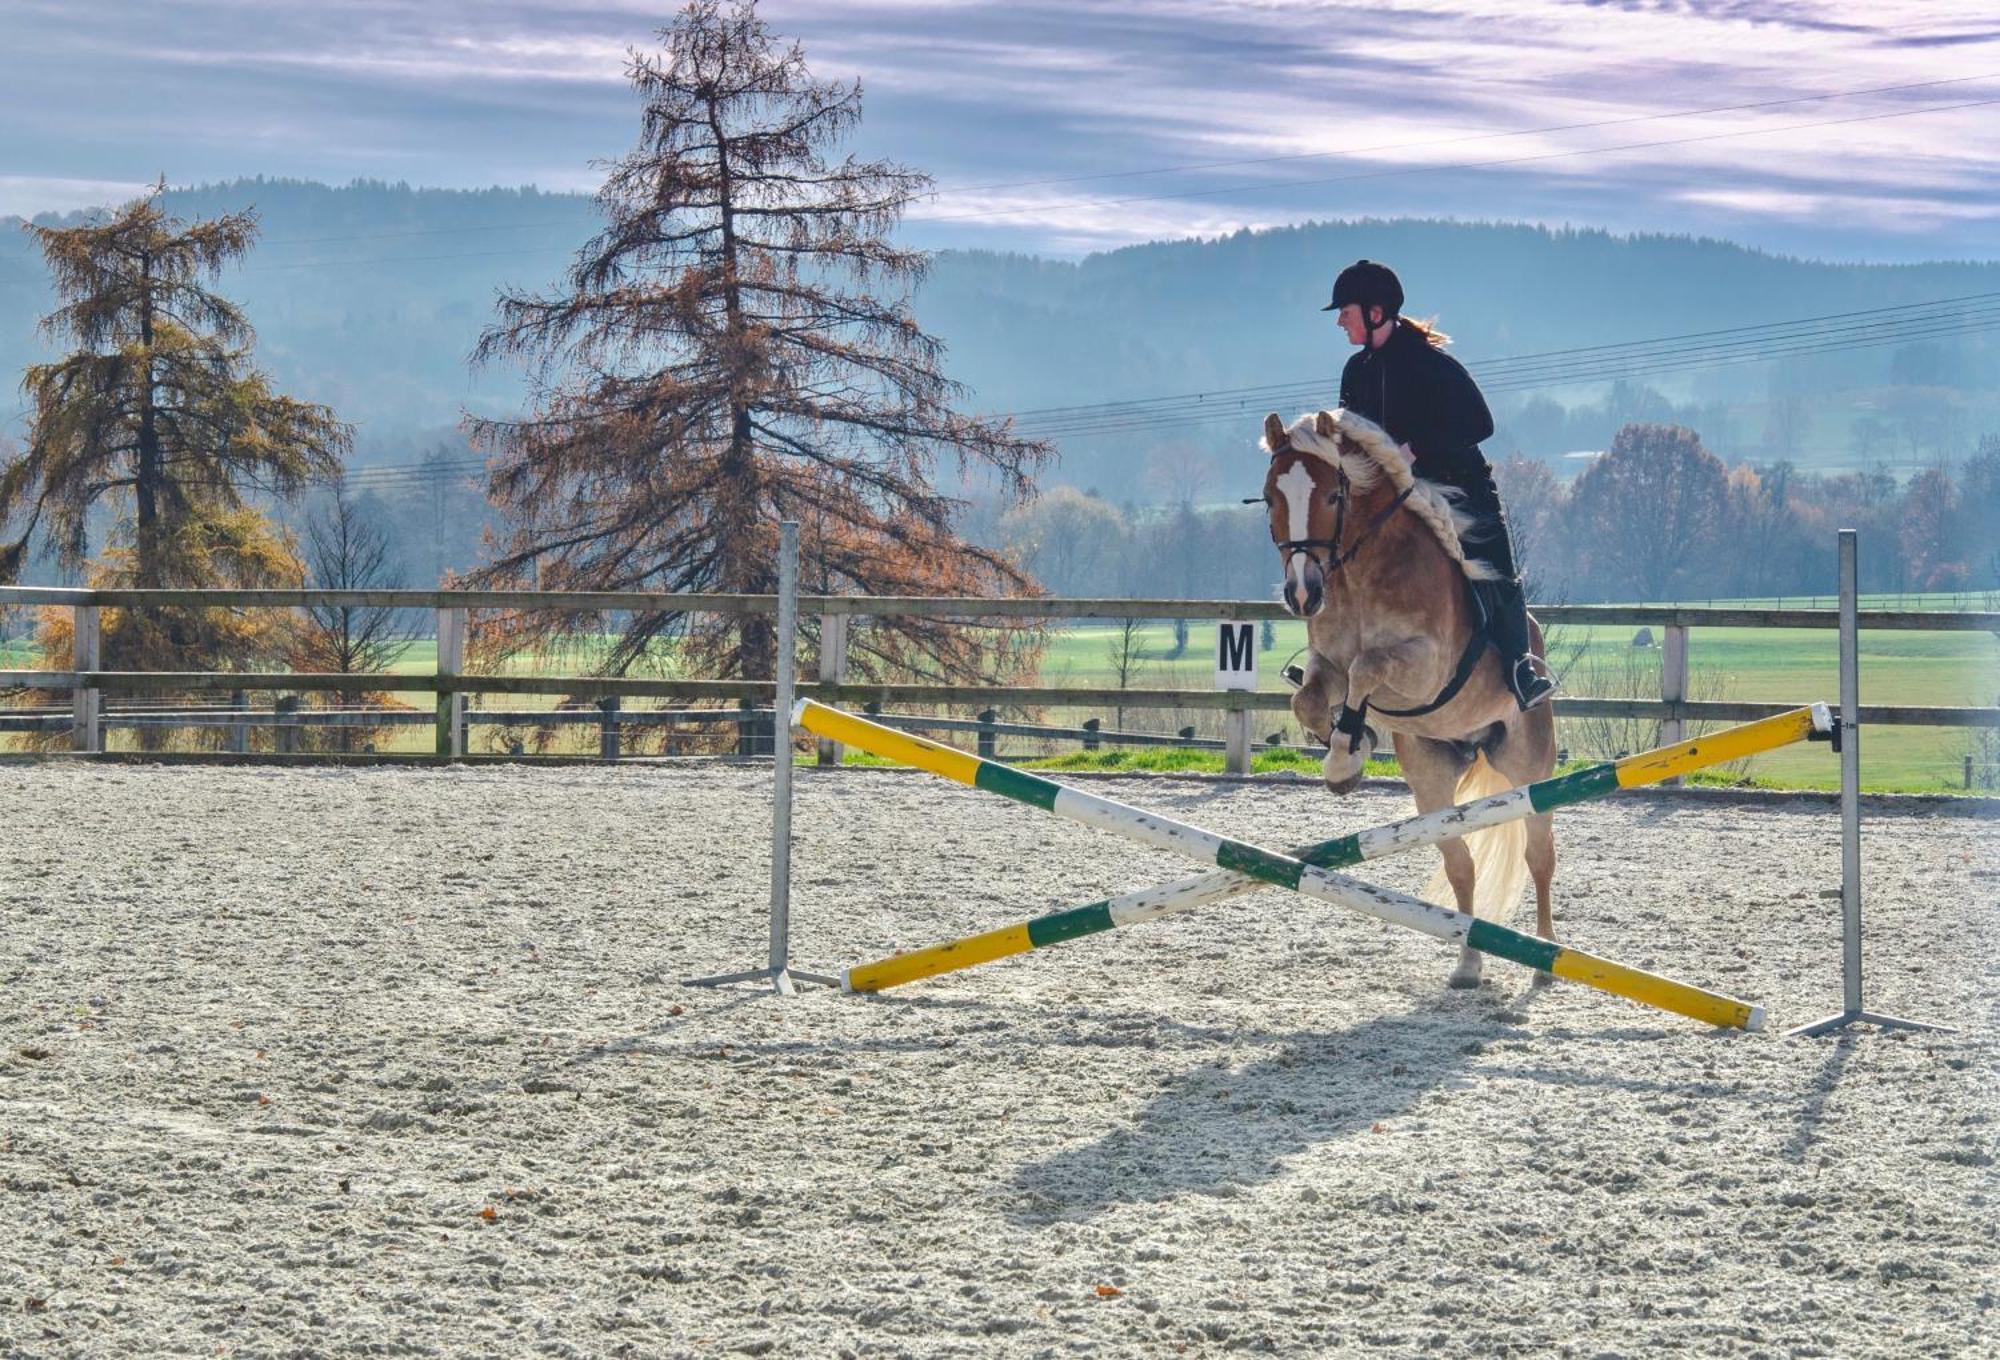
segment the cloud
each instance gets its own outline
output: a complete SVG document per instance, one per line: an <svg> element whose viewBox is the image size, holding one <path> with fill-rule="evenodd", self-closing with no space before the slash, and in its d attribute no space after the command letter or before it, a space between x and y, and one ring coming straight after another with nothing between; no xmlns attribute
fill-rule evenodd
<svg viewBox="0 0 2000 1360"><path fill-rule="evenodd" d="M2000 38L1986 0L1102 0L764 0L759 12L778 35L800 38L817 74L863 80L869 115L851 149L929 170L944 193L912 216L930 244L977 243L1066 252L1132 239L1365 212L1536 218L1596 213L1676 231L1754 229L1760 245L1810 241L1830 211L1882 225L1902 250L1915 235L1956 256L2000 250L1989 219L1962 206L2000 152L2000 117L1992 107L1808 127L2000 95ZM649 48L674 7L665 0L328 0L312 5L250 0L98 0L98 22L77 26L62 5L13 0L9 49L0 53L0 158L23 185L135 181L165 166L176 181L264 172L341 180L374 174L436 184L594 184L592 161L625 151L637 121L624 74L627 48ZM1977 75L1984 82L1691 117L1685 111ZM1869 199L1903 205L1894 223L1864 209Z"/></svg>
<svg viewBox="0 0 2000 1360"><path fill-rule="evenodd" d="M0 216L31 218L42 213L63 213L115 203L122 204L147 193L153 185L150 181L128 181L8 175L0 175Z"/></svg>

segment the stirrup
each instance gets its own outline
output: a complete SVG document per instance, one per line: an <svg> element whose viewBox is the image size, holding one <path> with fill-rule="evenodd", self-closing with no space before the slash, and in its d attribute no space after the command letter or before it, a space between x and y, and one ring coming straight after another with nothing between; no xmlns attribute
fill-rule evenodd
<svg viewBox="0 0 2000 1360"><path fill-rule="evenodd" d="M1305 668L1295 663L1289 663L1281 668L1281 677L1289 686L1295 690L1302 687L1305 679Z"/></svg>
<svg viewBox="0 0 2000 1360"><path fill-rule="evenodd" d="M1508 675L1508 684L1522 711L1526 712L1547 700L1557 687L1556 681L1535 668L1532 656L1524 655L1516 660Z"/></svg>

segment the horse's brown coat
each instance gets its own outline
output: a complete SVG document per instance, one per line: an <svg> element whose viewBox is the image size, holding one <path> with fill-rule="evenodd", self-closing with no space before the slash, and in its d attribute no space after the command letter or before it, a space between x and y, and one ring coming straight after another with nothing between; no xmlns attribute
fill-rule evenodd
<svg viewBox="0 0 2000 1360"><path fill-rule="evenodd" d="M1345 794L1358 783L1373 741L1350 753L1346 736L1335 737L1331 726L1342 705L1370 704L1369 725L1392 734L1396 755L1421 813L1551 775L1556 752L1552 702L1522 714L1506 682L1497 653L1489 648L1459 693L1431 714L1391 717L1379 711L1426 706L1444 690L1458 665L1476 623L1461 564L1452 560L1431 523L1403 510L1377 521L1398 493L1388 477L1349 485L1344 523L1337 513L1340 477L1326 460L1294 449L1282 422L1274 413L1265 419L1265 446L1272 453L1264 489L1274 543L1293 539L1294 511L1283 488L1301 486L1292 469L1303 468L1313 482L1304 538L1330 541L1340 525L1340 546L1286 551L1286 607L1308 618L1309 660L1291 708L1303 727L1331 745L1323 769L1332 791ZM1525 822L1525 865L1536 886L1538 932L1553 940L1551 888L1555 859L1552 819L1542 814ZM1476 901L1474 858L1463 839L1441 843L1445 874L1460 910L1473 913ZM1452 979L1454 985L1477 984L1480 956L1468 949ZM1321 411L1313 427L1320 437L1350 442L1335 414ZM1530 620L1534 648L1542 651L1541 630ZM1483 779L1480 756L1501 779ZM1501 874L1518 894L1520 877ZM1509 901L1489 904L1501 911L1512 910ZM1354 556L1329 571L1351 549ZM1312 561L1292 562L1302 552Z"/></svg>

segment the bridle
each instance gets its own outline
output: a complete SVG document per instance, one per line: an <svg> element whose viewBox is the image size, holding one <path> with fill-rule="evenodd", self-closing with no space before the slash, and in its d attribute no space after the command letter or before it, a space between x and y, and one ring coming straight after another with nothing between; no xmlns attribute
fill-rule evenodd
<svg viewBox="0 0 2000 1360"><path fill-rule="evenodd" d="M1336 508L1335 526L1331 538L1286 540L1276 544L1288 562L1292 553L1322 550L1327 554L1321 564L1324 577L1329 578L1356 558L1358 554L1415 491L1415 481L1403 489L1361 531L1352 544L1342 549L1352 488L1351 481L1337 458L1333 461L1339 485L1328 501ZM1424 716L1442 707L1458 695L1482 657L1489 641L1488 618L1483 602L1470 594L1478 618L1452 677L1432 701L1409 709L1376 708L1377 713L1399 717ZM1370 705L1364 697L1357 706L1343 705L1333 725L1334 732L1347 737L1349 754L1357 752L1365 734L1373 742L1374 732L1365 721Z"/></svg>
<svg viewBox="0 0 2000 1360"><path fill-rule="evenodd" d="M1337 488L1328 499L1337 512L1333 535L1324 539L1300 539L1279 541L1276 546L1289 562L1291 554L1302 551L1312 556L1315 550L1324 550L1324 559L1313 557L1321 566L1324 575L1330 577L1355 559L1361 550L1409 498L1415 489L1414 481L1397 494L1386 507L1371 519L1351 545L1343 551L1342 546L1351 498L1351 482L1339 460L1332 460L1338 480Z"/></svg>

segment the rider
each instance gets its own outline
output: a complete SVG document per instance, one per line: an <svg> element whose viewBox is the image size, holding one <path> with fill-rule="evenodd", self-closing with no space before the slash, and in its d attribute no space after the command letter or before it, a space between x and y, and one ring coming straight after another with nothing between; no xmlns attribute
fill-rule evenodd
<svg viewBox="0 0 2000 1360"><path fill-rule="evenodd" d="M1532 659L1526 607L1513 556L1511 538L1490 466L1477 445L1495 432L1484 397L1465 368L1441 348L1448 338L1426 324L1399 316L1405 296L1396 274L1386 265L1364 259L1339 272L1327 311L1334 311L1349 341L1361 348L1345 363L1340 384L1340 405L1382 426L1412 456L1415 475L1461 493L1460 507L1481 519L1483 531L1467 535L1466 552L1495 568L1499 580L1473 583L1486 609L1491 640L1500 651L1507 680L1523 711L1546 699L1556 684Z"/></svg>

